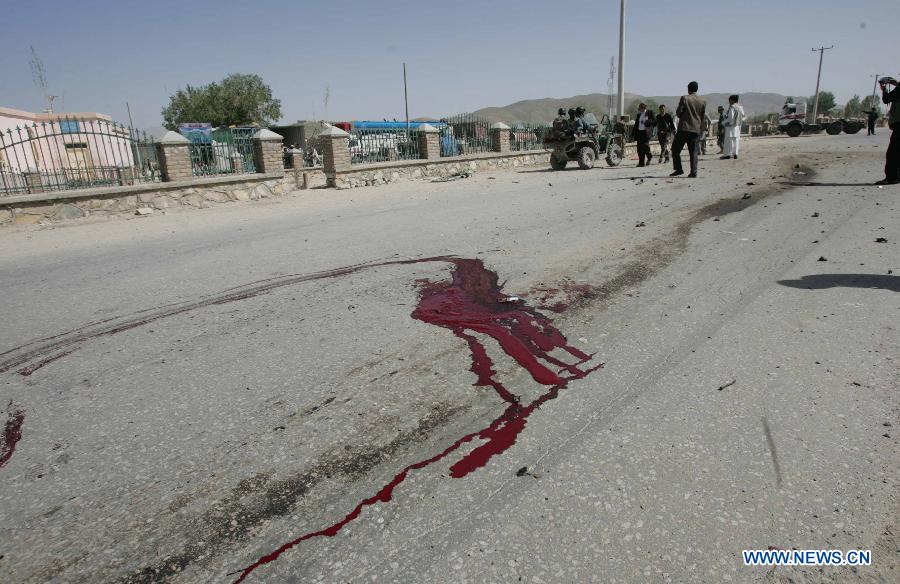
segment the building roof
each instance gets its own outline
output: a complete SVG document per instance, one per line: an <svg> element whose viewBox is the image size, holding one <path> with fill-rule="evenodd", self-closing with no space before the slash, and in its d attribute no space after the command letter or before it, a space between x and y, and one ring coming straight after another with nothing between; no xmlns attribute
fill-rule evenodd
<svg viewBox="0 0 900 584"><path fill-rule="evenodd" d="M45 113L37 113L0 106L0 116L15 118L37 122L41 122L55 120L59 118L73 118L93 120L97 120L112 121L112 117L108 115L95 112L55 112L51 114Z"/></svg>

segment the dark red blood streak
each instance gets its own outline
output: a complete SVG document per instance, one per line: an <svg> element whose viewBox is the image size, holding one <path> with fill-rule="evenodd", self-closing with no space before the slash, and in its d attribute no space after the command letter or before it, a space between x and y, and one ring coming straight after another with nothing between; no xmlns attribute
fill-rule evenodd
<svg viewBox="0 0 900 584"><path fill-rule="evenodd" d="M11 401L7 408L7 419L5 424L2 443L0 443L0 469L4 466L12 456L15 450L17 444L21 438L21 430L25 416L24 411L15 407Z"/></svg>
<svg viewBox="0 0 900 584"><path fill-rule="evenodd" d="M48 357L42 360L20 369L16 372L23 376L29 376L39 369L46 365L66 356L70 354L73 351L68 351Z"/></svg>
<svg viewBox="0 0 900 584"><path fill-rule="evenodd" d="M318 537L333 537L359 516L364 508L379 502L390 502L395 488L405 480L411 471L421 469L441 460L476 438L485 441L467 453L450 467L450 477L461 478L486 465L491 458L504 452L514 444L526 425L528 417L545 402L556 398L569 381L584 377L602 366L585 369L580 367L593 357L567 344L565 336L554 327L549 319L534 309L515 302L506 302L496 274L486 269L480 259L432 258L426 261L444 260L455 264L451 282L426 282L422 284L419 303L410 316L422 321L449 329L458 337L466 341L471 352L471 370L477 377L475 386L492 387L500 398L509 404L503 414L482 430L461 437L437 455L405 467L373 496L363 500L339 521L326 528L305 534L284 544L241 570L235 584L242 582L256 569L277 559L282 554L304 541ZM547 391L527 405L521 405L516 397L495 378L496 372L484 346L473 332L493 338L505 353L531 374L534 380L547 387ZM573 364L568 364L549 353L560 349L578 360ZM560 369L556 372L544 362Z"/></svg>
<svg viewBox="0 0 900 584"><path fill-rule="evenodd" d="M507 405L506 410L486 428L461 437L435 456L407 466L373 496L362 501L341 520L326 528L300 536L259 559L239 572L238 584L259 567L275 560L284 552L306 540L322 536L331 537L360 515L366 506L391 500L394 488L404 481L411 471L421 469L441 460L476 438L484 441L450 466L450 477L460 478L486 465L491 458L504 452L514 444L526 425L528 417L544 403L555 398L570 380L582 378L601 367L580 368L593 357L569 345L563 334L554 327L551 320L533 308L517 302L507 302L495 273L486 269L481 260L438 256L423 259L393 260L344 267L317 273L266 279L193 302L140 311L141 317L114 323L115 318L100 321L2 353L6 360L0 363L0 373L46 355L53 355L18 371L26 376L43 366L67 355L89 340L134 329L147 324L209 306L226 304L255 297L280 288L304 282L348 275L373 267L447 261L454 265L451 282L426 282L422 284L419 303L411 316L424 322L445 328L467 343L471 353L471 370L476 376L475 386L492 388ZM530 374L535 381L548 389L526 406L496 378L493 363L478 335L492 337L505 353ZM24 414L17 410L11 413L6 428L6 442L2 449L3 462L7 461L19 438ZM561 351L577 359L574 363L566 363L557 356ZM553 309L562 311L566 304L556 303Z"/></svg>

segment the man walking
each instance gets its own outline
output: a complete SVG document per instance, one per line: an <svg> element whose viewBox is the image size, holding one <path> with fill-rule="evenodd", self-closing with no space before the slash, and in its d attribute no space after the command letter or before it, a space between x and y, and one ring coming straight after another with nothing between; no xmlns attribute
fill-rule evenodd
<svg viewBox="0 0 900 584"><path fill-rule="evenodd" d="M676 114L679 118L678 127L672 146L672 154L674 171L669 176L679 176L684 174L681 157L681 150L687 145L690 162L691 171L688 177L697 178L697 143L705 115L706 102L696 94L699 88L697 81L693 81L688 84L688 94L682 96L676 109Z"/></svg>
<svg viewBox="0 0 900 584"><path fill-rule="evenodd" d="M744 117L744 109L738 104L739 98L738 94L729 96L729 108L726 113L724 122L726 135L725 136L725 154L720 159L738 159L740 144L740 132Z"/></svg>
<svg viewBox="0 0 900 584"><path fill-rule="evenodd" d="M637 151L639 159L638 167L650 166L652 160L652 155L650 149L650 139L651 129L656 123L652 112L647 110L646 104L640 103L638 107L638 112L632 132L632 137L637 143Z"/></svg>
<svg viewBox="0 0 900 584"><path fill-rule="evenodd" d="M725 118L725 110L723 106L718 106L717 140L717 144L719 148L719 153L721 156L724 152L724 146L725 128L724 124Z"/></svg>
<svg viewBox="0 0 900 584"><path fill-rule="evenodd" d="M878 117L878 113L874 105L869 112L866 112L867 118L868 131L867 135L875 135L875 124Z"/></svg>
<svg viewBox="0 0 900 584"><path fill-rule="evenodd" d="M667 113L666 105L659 105L659 113L656 118L657 134L660 147L660 152L659 163L669 162L670 158L670 143L675 130L675 125L671 114Z"/></svg>
<svg viewBox="0 0 900 584"><path fill-rule="evenodd" d="M874 184L879 185L890 185L900 183L900 85L894 78L884 77L879 80L882 92L882 102L890 105L888 116L888 121L891 132L890 140L886 155L885 178ZM887 89L890 85L894 86L892 90Z"/></svg>
<svg viewBox="0 0 900 584"><path fill-rule="evenodd" d="M711 121L710 116L705 114L703 118L702 127L700 135L698 139L698 146L699 154L706 155L706 151L708 134L711 128Z"/></svg>

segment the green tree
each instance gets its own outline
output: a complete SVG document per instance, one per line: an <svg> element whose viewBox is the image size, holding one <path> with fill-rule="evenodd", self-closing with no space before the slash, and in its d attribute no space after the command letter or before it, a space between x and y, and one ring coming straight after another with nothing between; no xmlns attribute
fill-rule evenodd
<svg viewBox="0 0 900 584"><path fill-rule="evenodd" d="M648 98L641 99L636 99L629 103L629 104L626 108L626 114L630 116L629 119L633 120L637 118L638 107L640 103L645 103L648 110L654 113L654 114L658 112L658 104L655 100Z"/></svg>
<svg viewBox="0 0 900 584"><path fill-rule="evenodd" d="M825 91L820 91L819 95L818 112L821 113L827 113L836 107L835 95L831 92ZM815 95L808 97L808 109L811 113L815 103Z"/></svg>
<svg viewBox="0 0 900 584"><path fill-rule="evenodd" d="M843 115L845 117L854 117L859 115L862 110L862 107L860 98L858 95L854 95L846 104L844 108Z"/></svg>
<svg viewBox="0 0 900 584"><path fill-rule="evenodd" d="M868 95L863 100L861 104L860 111L863 112L867 112L874 108L879 114L881 110L881 101L879 97Z"/></svg>
<svg viewBox="0 0 900 584"><path fill-rule="evenodd" d="M209 122L215 127L225 125L242 125L257 124L265 127L281 118L281 102L273 97L271 89L258 74L231 74L220 82L198 87L188 85L171 96L169 103L162 111L164 126L173 131L179 124L189 122Z"/></svg>

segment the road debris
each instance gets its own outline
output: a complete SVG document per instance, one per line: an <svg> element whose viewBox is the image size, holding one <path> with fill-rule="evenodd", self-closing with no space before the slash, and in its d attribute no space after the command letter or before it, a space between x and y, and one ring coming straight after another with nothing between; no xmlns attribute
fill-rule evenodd
<svg viewBox="0 0 900 584"><path fill-rule="evenodd" d="M824 256L820 256L817 261L824 262L829 261Z"/></svg>
<svg viewBox="0 0 900 584"><path fill-rule="evenodd" d="M813 218L817 218L821 215L817 212L814 212L811 217Z"/></svg>
<svg viewBox="0 0 900 584"><path fill-rule="evenodd" d="M465 178L470 178L474 173L469 170L464 170L449 175L444 177L439 177L432 180L431 182L447 182Z"/></svg>
<svg viewBox="0 0 900 584"><path fill-rule="evenodd" d="M751 195L748 193L744 193L742 197L742 200L746 200L751 198Z"/></svg>
<svg viewBox="0 0 900 584"><path fill-rule="evenodd" d="M886 243L889 241L884 237L879 237L874 241L877 243Z"/></svg>
<svg viewBox="0 0 900 584"><path fill-rule="evenodd" d="M722 385L717 388L718 391L721 391L735 384L736 383L736 379L734 379Z"/></svg>
<svg viewBox="0 0 900 584"><path fill-rule="evenodd" d="M149 207L144 207L136 209L135 214L135 215L140 216L145 216L150 215L154 213L154 209Z"/></svg>
<svg viewBox="0 0 900 584"><path fill-rule="evenodd" d="M635 226L635 228L644 227L646 226L646 223L643 221L639 221Z"/></svg>
<svg viewBox="0 0 900 584"><path fill-rule="evenodd" d="M501 298L500 297L499 302L504 303L513 303L518 302L520 301L520 297L516 296L506 296L508 297Z"/></svg>

